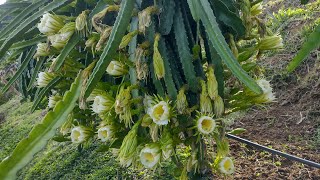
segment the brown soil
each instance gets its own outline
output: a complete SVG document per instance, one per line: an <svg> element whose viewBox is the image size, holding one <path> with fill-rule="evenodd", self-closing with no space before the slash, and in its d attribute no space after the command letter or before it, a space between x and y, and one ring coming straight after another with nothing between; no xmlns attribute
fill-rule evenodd
<svg viewBox="0 0 320 180"><path fill-rule="evenodd" d="M263 64L267 71L277 97L277 102L265 107L254 107L242 118L237 120L233 126L234 128L241 127L247 129L246 133L241 134L240 136L251 141L303 158L320 163L320 139L316 140L315 137L318 132L318 139L320 136L319 132L320 126L320 69L319 54L313 53L308 58L294 73L287 75L280 73L297 52L290 50L285 50L271 57L266 58L267 63ZM235 158L236 172L233 179L320 179L320 169L313 168L269 153L256 149L250 147L235 141L230 141L232 154ZM306 22L290 22L284 30L287 32L287 43L296 43L298 51L301 42L301 38L297 32L304 26ZM295 0L283 6L289 7L299 2ZM270 11L277 11L280 6L278 2Z"/></svg>

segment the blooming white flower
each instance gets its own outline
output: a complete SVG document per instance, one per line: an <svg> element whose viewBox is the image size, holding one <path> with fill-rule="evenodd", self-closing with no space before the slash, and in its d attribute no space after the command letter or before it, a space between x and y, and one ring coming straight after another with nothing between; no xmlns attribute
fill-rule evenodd
<svg viewBox="0 0 320 180"><path fill-rule="evenodd" d="M48 44L46 43L38 43L37 46L37 50L34 56L34 58L39 57L44 57L49 55L50 54Z"/></svg>
<svg viewBox="0 0 320 180"><path fill-rule="evenodd" d="M208 134L212 133L216 126L216 123L214 119L208 116L201 116L197 121L197 127L199 132L203 134Z"/></svg>
<svg viewBox="0 0 320 180"><path fill-rule="evenodd" d="M63 20L60 16L54 15L49 13L45 13L40 20L40 22L37 26L40 32L47 35L57 33L63 26L64 25Z"/></svg>
<svg viewBox="0 0 320 180"><path fill-rule="evenodd" d="M94 102L92 106L92 110L97 114L102 114L100 113L108 112L112 107L114 103L114 101L112 97L105 95L99 95L95 97Z"/></svg>
<svg viewBox="0 0 320 180"><path fill-rule="evenodd" d="M112 138L114 134L113 128L110 126L105 126L98 129L98 138L103 142L105 142L111 139L112 139Z"/></svg>
<svg viewBox="0 0 320 180"><path fill-rule="evenodd" d="M126 65L121 62L117 61L111 61L108 66L106 72L107 70L107 73L113 76L121 76L127 73L128 71L127 67L126 66Z"/></svg>
<svg viewBox="0 0 320 180"><path fill-rule="evenodd" d="M81 143L87 140L90 134L89 130L87 128L79 126L75 127L71 130L71 139L73 143Z"/></svg>
<svg viewBox="0 0 320 180"><path fill-rule="evenodd" d="M256 81L257 83L261 88L263 92L263 93L258 99L261 101L266 103L274 101L276 99L274 93L272 92L273 90L270 84L270 82L264 79L259 79Z"/></svg>
<svg viewBox="0 0 320 180"><path fill-rule="evenodd" d="M161 155L161 151L159 147L155 144L151 145L149 145L143 148L140 153L140 160L143 165L147 168L152 168L159 162Z"/></svg>
<svg viewBox="0 0 320 180"><path fill-rule="evenodd" d="M57 49L62 49L66 44L70 38L73 34L73 32L66 32L64 33L57 34L49 36L48 35L49 41L50 41L52 46Z"/></svg>
<svg viewBox="0 0 320 180"><path fill-rule="evenodd" d="M53 75L47 72L41 72L38 74L37 83L39 88L46 87L54 77L53 76Z"/></svg>
<svg viewBox="0 0 320 180"><path fill-rule="evenodd" d="M152 119L154 123L158 124L159 125L167 125L170 119L170 107L168 103L164 101L160 101L159 103L149 108L149 112L148 113Z"/></svg>
<svg viewBox="0 0 320 180"><path fill-rule="evenodd" d="M48 107L50 108L54 108L57 102L61 100L63 98L61 96L57 94L58 95L53 95L49 97Z"/></svg>
<svg viewBox="0 0 320 180"><path fill-rule="evenodd" d="M222 159L219 164L219 168L220 172L224 173L225 174L229 175L233 173L234 173L235 170L233 161L230 159L232 158L226 157Z"/></svg>

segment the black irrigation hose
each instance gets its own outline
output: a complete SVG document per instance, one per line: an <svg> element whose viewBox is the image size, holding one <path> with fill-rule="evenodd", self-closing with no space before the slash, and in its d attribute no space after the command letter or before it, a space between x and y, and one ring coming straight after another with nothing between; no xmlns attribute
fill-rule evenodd
<svg viewBox="0 0 320 180"><path fill-rule="evenodd" d="M235 136L236 135L227 134L226 136L229 138L240 142L256 148L259 149L284 157L290 160L296 161L310 166L312 167L319 168L320 170L320 164L315 162L311 161L301 158L285 153L281 152L277 150L272 149L265 146L263 146L245 139Z"/></svg>

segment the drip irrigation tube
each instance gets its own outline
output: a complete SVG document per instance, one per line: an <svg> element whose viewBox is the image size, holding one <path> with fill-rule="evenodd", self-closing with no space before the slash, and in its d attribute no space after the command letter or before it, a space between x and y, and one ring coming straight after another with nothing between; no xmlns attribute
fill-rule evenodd
<svg viewBox="0 0 320 180"><path fill-rule="evenodd" d="M296 161L310 166L312 167L319 168L320 170L320 164L315 162L311 161L301 158L285 153L284 153L280 151L269 148L250 141L239 137L234 135L229 134L225 135L229 138L240 142L256 148L259 149L284 157L290 160Z"/></svg>

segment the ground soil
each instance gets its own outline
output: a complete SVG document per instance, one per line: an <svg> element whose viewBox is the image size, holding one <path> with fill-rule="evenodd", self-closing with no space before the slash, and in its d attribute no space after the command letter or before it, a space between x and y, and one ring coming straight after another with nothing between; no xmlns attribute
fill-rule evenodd
<svg viewBox="0 0 320 180"><path fill-rule="evenodd" d="M264 65L274 74L270 79L277 97L277 102L265 107L254 107L242 118L237 120L233 126L234 128L241 127L247 129L246 133L241 134L240 136L247 139L272 148L303 158L320 163L320 144L316 142L315 137L318 134L317 129L320 128L320 69L319 54L313 52L308 58L294 73L287 75L275 71L285 68L285 66L294 56L296 52L285 51L271 57L267 57L268 63ZM256 149L250 147L235 141L230 141L233 158L235 156L236 171L234 179L320 179L320 169L312 168L308 166ZM291 22L286 28L292 41L298 36L294 36L295 31L303 26L303 23ZM278 11L277 6L269 11Z"/></svg>

